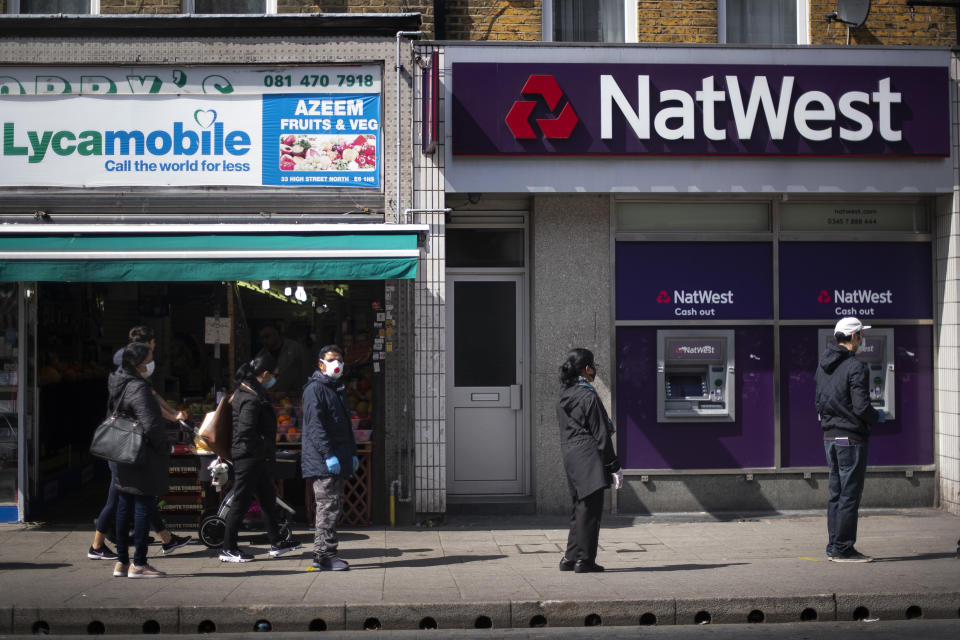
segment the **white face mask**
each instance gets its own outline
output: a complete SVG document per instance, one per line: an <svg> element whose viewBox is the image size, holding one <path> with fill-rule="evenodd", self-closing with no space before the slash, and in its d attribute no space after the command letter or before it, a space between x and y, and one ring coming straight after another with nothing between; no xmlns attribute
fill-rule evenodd
<svg viewBox="0 0 960 640"><path fill-rule="evenodd" d="M153 373L155 369L155 361L151 361L145 365L147 370L141 372L142 378L149 378Z"/></svg>
<svg viewBox="0 0 960 640"><path fill-rule="evenodd" d="M337 379L341 377L343 373L343 364L338 360L334 360L332 361L324 361L324 374L333 379Z"/></svg>

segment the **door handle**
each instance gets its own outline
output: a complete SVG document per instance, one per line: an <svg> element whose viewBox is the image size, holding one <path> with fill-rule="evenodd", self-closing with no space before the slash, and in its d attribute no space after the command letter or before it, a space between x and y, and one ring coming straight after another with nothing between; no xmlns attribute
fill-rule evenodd
<svg viewBox="0 0 960 640"><path fill-rule="evenodd" d="M510 385L510 408L513 410L520 410L522 407L522 385Z"/></svg>

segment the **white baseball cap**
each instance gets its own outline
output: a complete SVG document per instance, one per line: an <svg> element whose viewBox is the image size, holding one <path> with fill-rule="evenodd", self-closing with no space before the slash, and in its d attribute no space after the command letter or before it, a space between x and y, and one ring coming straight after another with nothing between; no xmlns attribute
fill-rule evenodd
<svg viewBox="0 0 960 640"><path fill-rule="evenodd" d="M840 333L846 336L850 336L858 332L872 328L869 325L865 326L856 317L845 317L837 322L834 329L834 334Z"/></svg>

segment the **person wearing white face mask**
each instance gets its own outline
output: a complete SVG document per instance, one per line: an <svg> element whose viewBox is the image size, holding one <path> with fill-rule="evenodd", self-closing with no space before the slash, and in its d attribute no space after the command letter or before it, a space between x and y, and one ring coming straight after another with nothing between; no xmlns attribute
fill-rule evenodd
<svg viewBox="0 0 960 640"><path fill-rule="evenodd" d="M251 561L253 556L237 547L239 527L254 497L259 501L271 548L268 554L272 557L277 557L300 548L300 543L294 539L282 540L275 515L276 505L276 490L270 472L270 464L274 461L276 450L277 419L271 400L266 391L275 384L274 370L277 362L270 353L262 353L238 369L235 378L237 387L231 403L233 414L233 426L231 444L231 455L234 471L233 501L225 523L223 548L219 555L221 562L241 563Z"/></svg>
<svg viewBox="0 0 960 640"><path fill-rule="evenodd" d="M111 478L110 482L111 486L106 502L97 519L92 543L87 553L87 558L98 560L102 559L111 560L116 559L116 554L105 544L115 523L118 500L118 495L114 486L116 475L116 463L108 462ZM167 529L157 507L153 505L148 516L151 527L158 535L161 541L161 550L163 555L167 555L184 546L192 540L192 536L177 536ZM138 372L143 379L148 380L155 370L155 362L153 355L156 349L156 341L153 329L142 324L131 328L128 333L130 343L144 344L150 351L149 362L138 368ZM156 401L165 420L174 421L187 418L187 413L173 410L156 391L148 383L148 388ZM122 367L122 359L125 348L121 348L114 354L113 361L119 371Z"/></svg>
<svg viewBox="0 0 960 640"><path fill-rule="evenodd" d="M316 512L313 569L327 571L342 571L350 569L348 563L337 556L338 544L336 524L342 510L344 483L358 467L355 442L349 419L349 412L342 378L344 367L342 349L334 344L322 348L319 354L318 367L304 388L302 399L303 420L301 469L303 477L312 481Z"/></svg>
<svg viewBox="0 0 960 640"><path fill-rule="evenodd" d="M113 483L119 495L116 517L117 559L113 573L114 577L147 578L164 577L164 573L153 568L147 562L149 515L156 506L156 496L168 493L169 445L159 407L143 374L152 358L152 349L144 343L131 343L125 348L121 367L111 375L108 382L109 394L109 412L117 411L135 419L142 429L146 439L141 461L135 464L117 464ZM134 529L134 554L131 561L128 545L131 523Z"/></svg>

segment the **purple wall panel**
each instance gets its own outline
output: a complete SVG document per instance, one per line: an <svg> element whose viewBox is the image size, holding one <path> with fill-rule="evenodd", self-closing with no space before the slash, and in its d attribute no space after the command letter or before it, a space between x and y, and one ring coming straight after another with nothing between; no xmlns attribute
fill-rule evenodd
<svg viewBox="0 0 960 640"><path fill-rule="evenodd" d="M896 420L875 426L871 440L868 463L872 465L916 465L933 463L933 404L932 329L928 326L895 327L895 348ZM814 406L814 374L818 359L817 327L782 327L781 331L782 447L782 463L784 467L825 466L822 437Z"/></svg>
<svg viewBox="0 0 960 640"><path fill-rule="evenodd" d="M658 423L656 404L656 327L618 327L617 332L617 413L618 447L621 463L627 468L664 469L691 469L769 467L774 463L773 394L773 332L771 327L735 328L737 414L735 422Z"/></svg>

